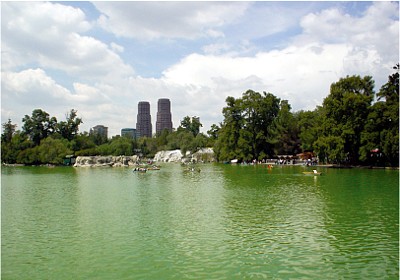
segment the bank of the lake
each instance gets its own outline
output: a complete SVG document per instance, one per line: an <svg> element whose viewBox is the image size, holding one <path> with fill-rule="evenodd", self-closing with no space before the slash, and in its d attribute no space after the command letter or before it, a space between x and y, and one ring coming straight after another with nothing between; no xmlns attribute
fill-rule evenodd
<svg viewBox="0 0 400 280"><path fill-rule="evenodd" d="M313 169L297 166L274 166L271 170L265 165L251 166L212 164L199 165L202 172L188 173L178 164L163 164L161 170L135 173L129 168L15 167L2 167L2 279L278 279L399 279L399 170L340 169L322 168L323 176L304 176L301 171Z"/></svg>

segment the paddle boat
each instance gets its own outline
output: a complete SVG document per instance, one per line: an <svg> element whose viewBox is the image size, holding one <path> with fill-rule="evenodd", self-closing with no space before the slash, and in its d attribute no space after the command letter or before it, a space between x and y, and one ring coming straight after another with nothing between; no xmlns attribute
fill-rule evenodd
<svg viewBox="0 0 400 280"><path fill-rule="evenodd" d="M323 172L318 172L318 171L314 169L313 171L308 171L302 172L303 174L308 175L321 175L322 173Z"/></svg>

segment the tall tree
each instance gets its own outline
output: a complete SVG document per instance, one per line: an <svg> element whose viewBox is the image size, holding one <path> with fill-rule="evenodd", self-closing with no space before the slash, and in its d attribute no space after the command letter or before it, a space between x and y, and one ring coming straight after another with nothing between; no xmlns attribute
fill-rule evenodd
<svg viewBox="0 0 400 280"><path fill-rule="evenodd" d="M56 127L57 123L57 119L54 117L50 118L48 113L40 109L36 109L32 111L32 116L25 115L25 116L22 120L24 124L22 128L24 133L33 141L35 145L39 145L41 140L46 138L55 132Z"/></svg>
<svg viewBox="0 0 400 280"><path fill-rule="evenodd" d="M277 154L290 154L288 155L297 154L300 150L299 133L297 124L296 120L294 116L291 112L291 107L288 100L282 100L280 104L280 108L279 112L275 121L277 132L277 137L278 141L275 148Z"/></svg>
<svg viewBox="0 0 400 280"><path fill-rule="evenodd" d="M279 110L279 99L270 93L263 92L262 96L261 94L252 90L249 90L242 94L242 98L236 99L231 97L226 98L227 107L223 107L224 120L219 131L217 140L214 146L218 160L225 160L235 158L246 160L254 159L258 159L267 155L272 155L273 151L272 145L274 136L272 132L273 122L277 115Z"/></svg>
<svg viewBox="0 0 400 280"><path fill-rule="evenodd" d="M17 125L16 124L12 124L11 119L8 119L8 122L2 124L3 129L3 133L1 134L1 138L2 144L6 143L10 143L15 133Z"/></svg>
<svg viewBox="0 0 400 280"><path fill-rule="evenodd" d="M332 84L330 90L330 94L324 99L323 104L325 114L323 123L322 134L318 139L318 143L317 147L320 151L320 156L323 156L321 150L333 152L325 156L337 162L355 164L359 162L359 151L361 144L361 134L363 130L374 95L374 82L371 76L367 76L363 78L359 76L347 76L346 78L342 78L337 82ZM322 147L331 147L331 149L325 149ZM339 153L338 149L343 149Z"/></svg>
<svg viewBox="0 0 400 280"><path fill-rule="evenodd" d="M66 115L66 121L62 121L57 124L56 126L56 130L61 136L61 137L70 141L74 139L76 136L79 130L79 125L83 123L82 119L77 117L77 111L73 109L71 109L71 111L67 114Z"/></svg>
<svg viewBox="0 0 400 280"><path fill-rule="evenodd" d="M268 150L269 146L265 144L271 140L271 128L276 117L277 117L279 110L279 106L280 100L270 93L263 92L263 95L257 92L250 90L244 93L241 100L241 104L245 126L241 136L245 139L244 143L248 143L251 148L251 157L257 160L262 153L262 157L267 156L265 155L272 152Z"/></svg>
<svg viewBox="0 0 400 280"><path fill-rule="evenodd" d="M227 106L223 108L222 112L224 117L224 121L221 125L219 132L218 138L214 146L214 151L218 159L223 160L232 159L236 157L239 152L238 149L238 143L240 135L240 131L242 128L243 119L242 116L241 111L235 98L230 96L226 98Z"/></svg>
<svg viewBox="0 0 400 280"><path fill-rule="evenodd" d="M301 145L302 151L314 151L315 147L315 143L321 133L321 129L323 118L323 109L321 106L317 106L317 108L313 111L300 111L295 114L299 131L299 138Z"/></svg>
<svg viewBox="0 0 400 280"><path fill-rule="evenodd" d="M187 116L181 121L181 125L178 127L178 131L180 130L184 130L188 131L192 133L195 138L199 132L200 134L200 127L202 127L202 125L200 122L200 121L199 117L194 116L192 117Z"/></svg>
<svg viewBox="0 0 400 280"><path fill-rule="evenodd" d="M379 100L372 107L368 116L368 121L366 122L365 129L362 134L362 146L360 149L361 159L372 164L388 164L392 166L399 166L399 63L393 68L397 71L388 77L388 82L382 86L380 90L377 94Z"/></svg>

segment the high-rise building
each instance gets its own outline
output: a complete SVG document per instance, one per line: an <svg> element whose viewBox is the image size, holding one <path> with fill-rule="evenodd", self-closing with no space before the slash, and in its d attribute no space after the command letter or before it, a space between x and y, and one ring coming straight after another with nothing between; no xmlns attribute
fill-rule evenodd
<svg viewBox="0 0 400 280"><path fill-rule="evenodd" d="M146 101L142 101L138 103L138 109L137 120L136 129L140 136L141 137L152 137L152 128L150 110L150 103Z"/></svg>
<svg viewBox="0 0 400 280"><path fill-rule="evenodd" d="M127 137L132 139L136 139L140 137L140 136L136 129L132 128L122 128L121 131L121 137Z"/></svg>
<svg viewBox="0 0 400 280"><path fill-rule="evenodd" d="M156 126L156 134L160 133L165 129L169 130L167 131L172 131L172 122L171 109L171 105L170 100L166 98L163 98L158 100L158 108Z"/></svg>
<svg viewBox="0 0 400 280"><path fill-rule="evenodd" d="M102 125L98 125L90 129L90 134L92 135L96 134L101 136L105 138L106 140L108 136L108 127L106 127Z"/></svg>

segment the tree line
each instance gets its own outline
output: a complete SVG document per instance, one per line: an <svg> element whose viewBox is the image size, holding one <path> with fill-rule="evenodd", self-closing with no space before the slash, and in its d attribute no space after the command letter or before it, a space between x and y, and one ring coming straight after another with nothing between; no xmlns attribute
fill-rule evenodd
<svg viewBox="0 0 400 280"><path fill-rule="evenodd" d="M31 116L24 115L22 130L17 130L17 126L9 120L2 124L1 146L2 162L6 163L37 164L62 164L65 155L130 155L139 154L144 157L152 158L157 151L179 149L184 153L188 151L194 152L203 147L213 147L215 156L219 162L234 159L246 161L273 158L279 155L296 155L303 152L311 152L318 156L320 162L340 164L362 165L399 166L399 63L394 67L395 72L388 77L387 83L383 85L377 93L374 92L374 79L370 76L347 76L332 84L329 95L325 98L321 106L317 106L314 110L293 112L288 100L282 100L271 93L248 90L240 98L226 97L226 106L222 109L223 121L218 124L213 124L206 134L199 132L202 125L197 117L184 117L176 131L165 130L151 138L143 137L136 139L118 136L107 139L98 134L85 132L79 134L79 126L83 120L77 116L77 111L73 109L67 114L65 121L59 121L41 109L34 109Z"/></svg>

